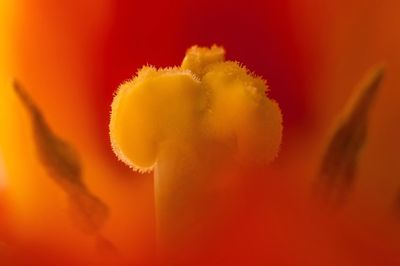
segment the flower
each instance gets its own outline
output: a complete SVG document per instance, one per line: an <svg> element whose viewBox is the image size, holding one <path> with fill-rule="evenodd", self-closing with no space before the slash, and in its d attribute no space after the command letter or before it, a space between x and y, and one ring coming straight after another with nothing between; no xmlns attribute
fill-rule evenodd
<svg viewBox="0 0 400 266"><path fill-rule="evenodd" d="M271 91L270 96L278 101L282 111L285 131L279 156L268 169L256 168L244 174L260 178L257 188L263 187L264 220L254 227L261 225L268 238L262 244L243 239L248 245L243 253L250 252L260 246L269 248L263 259L271 264L306 265L398 265L398 242L399 222L392 215L399 188L397 154L400 127L398 123L399 69L399 2L394 0L382 1L235 1L177 1L173 6L169 2L72 0L68 1L2 1L0 12L0 150L4 162L5 186L0 192L0 217L0 238L14 263L49 265L88 265L111 259L93 255L94 239L77 230L64 210L69 204L63 190L51 179L36 155L29 116L13 90L12 79L18 79L32 97L56 135L70 143L81 157L83 178L90 191L110 207L110 215L101 232L114 243L125 262L140 264L153 262L155 217L152 177L134 173L115 160L109 143L108 128L110 106L115 89L141 66L149 63L159 66L179 64L184 51L193 44L206 45L219 42L228 50L227 58L238 60L268 80ZM357 175L346 204L332 210L310 195L327 139L327 131L351 92L351 88L369 67L382 61L386 63L387 74L369 119L368 138L359 157Z"/></svg>
<svg viewBox="0 0 400 266"><path fill-rule="evenodd" d="M265 165L275 158L281 141L282 119L278 105L266 96L267 88L264 80L255 76L237 62L224 61L224 50L215 46L208 48L195 46L189 49L180 67L161 69L146 66L139 70L137 76L121 85L113 101L110 125L110 134L116 156L134 169L142 172L155 169L156 217L158 221L158 238L166 257L163 259L178 264L208 263L218 260L222 253L213 250L220 250L222 246L232 246L234 232L226 233L222 228L227 228L226 223L237 224L238 216L247 213L249 195L242 192L248 189L244 184L253 184L253 177L237 174L232 175L232 168L239 172L245 163L249 165ZM250 185L254 194L256 189ZM224 254L233 257L237 260L237 256ZM246 183L241 179L250 179ZM224 259L221 263L227 263Z"/></svg>

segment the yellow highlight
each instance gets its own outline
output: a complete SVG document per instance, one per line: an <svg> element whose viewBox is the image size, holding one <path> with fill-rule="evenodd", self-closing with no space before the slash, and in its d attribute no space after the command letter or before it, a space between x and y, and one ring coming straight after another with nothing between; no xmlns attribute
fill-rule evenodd
<svg viewBox="0 0 400 266"><path fill-rule="evenodd" d="M15 11L17 7L15 1L0 0L0 69L0 189L2 189L6 184L9 185L9 165L13 163L8 154L9 150L13 151L11 145L15 146L19 144L15 137L15 132L9 133L11 126L12 125L16 124L12 116L9 108L11 104L10 103L11 86L9 84L11 80L11 75L13 67L11 57L13 50L11 39L15 25ZM11 144L8 140L9 140L13 140ZM9 136L13 136L10 139Z"/></svg>

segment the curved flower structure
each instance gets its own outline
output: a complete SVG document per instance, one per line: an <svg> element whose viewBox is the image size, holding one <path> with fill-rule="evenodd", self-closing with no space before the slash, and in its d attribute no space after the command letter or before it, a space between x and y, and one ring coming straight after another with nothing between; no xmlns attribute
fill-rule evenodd
<svg viewBox="0 0 400 266"><path fill-rule="evenodd" d="M155 169L155 191L160 241L171 253L170 258L175 260L200 258L207 245L219 238L218 228L243 210L239 207L228 215L226 209L233 210L238 202L229 197L241 198L243 188L234 187L241 179L235 180L228 175L216 175L228 166L234 169L241 165L266 165L276 156L281 141L282 117L278 105L266 96L267 88L264 80L255 76L238 63L224 60L224 50L220 47L214 46L210 48L193 47L188 50L181 67L162 69L158 70L152 67L143 67L133 79L122 84L116 95L112 105L110 128L110 134L114 150L118 157L134 169L144 171ZM221 182L224 178L229 181L225 185Z"/></svg>
<svg viewBox="0 0 400 266"><path fill-rule="evenodd" d="M183 1L79 0L2 0L0 6L0 159L3 163L0 180L0 265L106 265L156 265L155 230L158 224L158 244L171 244L164 255L179 253L181 260L203 257L186 265L207 265L207 257L216 258L215 254L227 254L224 259L232 265L353 266L400 265L400 221L400 176L399 151L400 45L400 0L277 1L217 0ZM122 133L137 137L129 148L130 141L114 142L115 149L123 161L147 173L134 172L116 159L110 144L110 108L116 87L147 63L162 68L144 67L142 72L175 84L172 94L144 100L161 102L159 106L142 113L147 116L143 132L135 132L137 126L124 121ZM62 157L67 163L69 156L41 157L32 127L32 119L12 86L15 79L22 83L54 134L79 155L80 173L69 179L61 172L57 175L44 162L54 162ZM263 89L242 90L241 81L259 89L260 80L237 64L225 60L223 47L192 47L181 61L185 50L192 44L209 45L213 43L223 44L232 59L237 60L259 75L268 78L267 106L272 107L275 98L283 115L284 133L278 157L271 163L278 140L270 142L259 137L273 137L270 130L267 135L257 135L265 128L255 126L262 115L249 108ZM343 109L354 85L368 68L383 61L386 65L383 86L368 86L379 83L383 73L378 70L372 73L365 90L357 90L358 96ZM94 253L95 239L86 233L88 228L112 242L119 251L109 257L107 252ZM74 206L85 211L72 214L81 226L77 228L70 220L70 197ZM109 213L93 202L92 195L109 208ZM167 71L178 71L180 78L168 76ZM226 72L234 72L235 81L226 78ZM136 78L125 83L129 92ZM71 193L77 188L80 205ZM75 180L61 185L54 180ZM324 201L314 195L316 186ZM155 185L151 176L150 169L155 169ZM139 101L139 108L152 107ZM341 205L320 204L327 200ZM167 119L172 114L181 120ZM182 105L174 105L184 99L188 100ZM164 69L170 65L179 65L172 69Z"/></svg>
<svg viewBox="0 0 400 266"><path fill-rule="evenodd" d="M110 130L111 139L115 152L119 158L132 167L140 171L151 170L157 161L159 154L163 152L163 144L171 142L177 146L185 146L195 142L199 139L207 139L207 141L219 143L227 149L235 153L244 160L254 160L260 163L268 163L277 155L281 139L282 118L278 104L266 97L267 87L264 80L255 76L237 62L224 61L224 50L220 47L214 46L209 49L201 47L193 47L189 49L180 68L170 68L158 70L152 67L143 67L133 79L121 85L113 102L111 115Z"/></svg>

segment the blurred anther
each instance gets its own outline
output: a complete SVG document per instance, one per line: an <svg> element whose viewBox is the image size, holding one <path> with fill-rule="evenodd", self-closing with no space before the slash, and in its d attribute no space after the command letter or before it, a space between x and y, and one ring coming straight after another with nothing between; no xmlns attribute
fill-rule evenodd
<svg viewBox="0 0 400 266"><path fill-rule="evenodd" d="M109 209L99 198L91 193L85 184L82 179L82 168L79 156L73 146L58 137L47 124L43 115L24 88L16 81L14 81L14 90L31 116L34 141L39 159L49 175L65 192L69 198L70 208L70 215L75 224L83 233L93 235L104 240L100 235L100 229L108 218L109 214Z"/></svg>
<svg viewBox="0 0 400 266"><path fill-rule="evenodd" d="M317 178L317 191L326 199L332 203L337 204L341 204L345 202L354 184L357 171L357 167L361 151L366 142L368 125L369 113L371 109L384 75L384 68L380 66L370 70L356 88L354 94L341 113L338 120L335 125L331 136L328 141L320 166Z"/></svg>

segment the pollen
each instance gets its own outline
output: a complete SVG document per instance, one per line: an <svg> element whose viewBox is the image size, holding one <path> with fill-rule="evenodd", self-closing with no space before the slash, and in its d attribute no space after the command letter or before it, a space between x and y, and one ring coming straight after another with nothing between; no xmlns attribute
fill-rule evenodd
<svg viewBox="0 0 400 266"><path fill-rule="evenodd" d="M225 49L214 44L211 48L194 46L187 50L181 66L161 69L149 66L144 67L138 71L137 75L120 86L113 101L111 114L110 129L111 142L115 153L124 162L134 169L142 172L152 170L157 161L164 143L174 143L178 146L189 146L205 139L219 143L232 151L239 162L245 162L267 164L275 158L280 146L282 130L282 117L278 104L267 97L267 86L265 81L252 73L240 63L225 60Z"/></svg>

